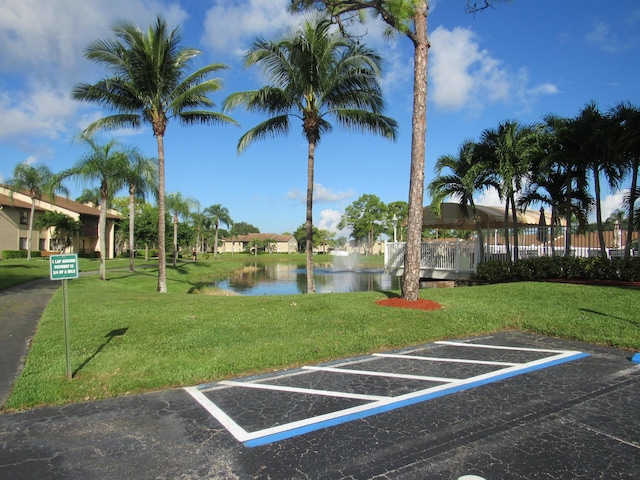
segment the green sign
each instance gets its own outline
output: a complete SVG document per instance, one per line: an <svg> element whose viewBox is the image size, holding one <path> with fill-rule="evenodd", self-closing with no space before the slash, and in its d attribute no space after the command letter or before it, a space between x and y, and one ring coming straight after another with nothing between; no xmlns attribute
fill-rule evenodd
<svg viewBox="0 0 640 480"><path fill-rule="evenodd" d="M78 278L79 274L78 263L78 258L77 254L69 254L65 255L52 255L50 258L50 280L61 280L73 278Z"/></svg>

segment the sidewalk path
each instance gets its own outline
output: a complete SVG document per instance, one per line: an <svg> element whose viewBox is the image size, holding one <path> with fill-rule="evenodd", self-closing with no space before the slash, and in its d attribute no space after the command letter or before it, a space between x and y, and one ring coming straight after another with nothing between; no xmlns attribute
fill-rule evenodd
<svg viewBox="0 0 640 480"><path fill-rule="evenodd" d="M0 291L0 407L4 405L11 391L16 378L20 375L26 358L31 340L35 334L43 312L55 292L60 286L60 282L45 279L41 279L5 289Z"/></svg>

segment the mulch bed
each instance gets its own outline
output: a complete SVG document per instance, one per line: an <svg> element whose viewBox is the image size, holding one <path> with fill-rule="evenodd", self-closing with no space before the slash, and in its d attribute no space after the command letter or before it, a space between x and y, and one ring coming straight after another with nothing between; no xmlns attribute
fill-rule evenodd
<svg viewBox="0 0 640 480"><path fill-rule="evenodd" d="M443 307L438 303L430 300L424 299L419 299L415 301L410 301L399 297L390 298L376 301L377 305L394 307L401 308L406 308L423 310L427 311L432 310L437 310Z"/></svg>

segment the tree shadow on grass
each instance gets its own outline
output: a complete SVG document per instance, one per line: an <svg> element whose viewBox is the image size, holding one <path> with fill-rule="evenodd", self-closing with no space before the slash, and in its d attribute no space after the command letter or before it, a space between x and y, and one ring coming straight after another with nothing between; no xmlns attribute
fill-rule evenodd
<svg viewBox="0 0 640 480"><path fill-rule="evenodd" d="M87 365L112 341L114 337L121 337L127 332L129 327L125 327L123 328L115 329L106 334L104 338L106 339L96 350L92 355L88 357L85 361L74 370L71 377L74 377Z"/></svg>
<svg viewBox="0 0 640 480"><path fill-rule="evenodd" d="M400 298L401 296L399 293L391 291L376 290L376 292L384 294L388 298Z"/></svg>
<svg viewBox="0 0 640 480"><path fill-rule="evenodd" d="M640 324L640 320L633 320L628 318L624 318L609 314L590 309L582 308L578 310L585 312L603 316L622 321L636 325Z"/></svg>

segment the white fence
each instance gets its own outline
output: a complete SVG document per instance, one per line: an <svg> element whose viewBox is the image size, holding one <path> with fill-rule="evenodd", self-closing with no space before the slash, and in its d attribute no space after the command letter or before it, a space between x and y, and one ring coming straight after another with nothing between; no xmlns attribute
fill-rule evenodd
<svg viewBox="0 0 640 480"><path fill-rule="evenodd" d="M447 279L468 278L476 271L477 262L480 256L477 242L459 240L448 242L424 242L421 245L420 262L421 278ZM384 264L386 272L397 275L402 275L404 270L405 242L387 242L385 248Z"/></svg>
<svg viewBox="0 0 640 480"><path fill-rule="evenodd" d="M480 259L480 249L477 241L469 241L458 240L454 241L441 241L425 242L421 243L420 266L421 278L444 279L455 279L470 278L475 272ZM384 264L386 273L402 276L404 270L405 242L386 242L384 252ZM519 259L547 256L564 256L565 252L564 247L552 246L548 243L536 245L519 245L518 254ZM504 245L490 245L485 245L485 259L490 260L507 260L507 251ZM597 248L582 246L571 247L570 256L587 257L601 256L601 250ZM624 256L624 248L606 248L607 257L611 258ZM631 249L631 256L639 256L639 249ZM510 250L510 257L515 258L513 245Z"/></svg>

